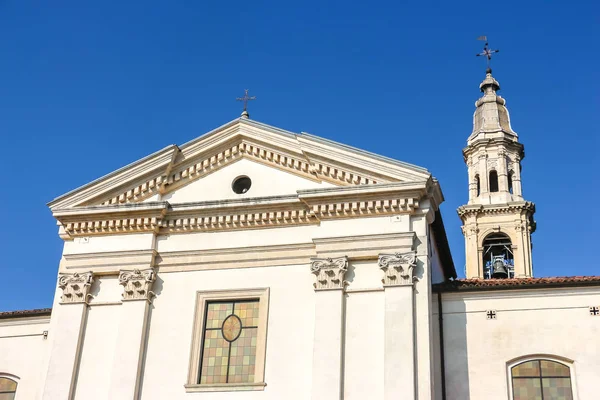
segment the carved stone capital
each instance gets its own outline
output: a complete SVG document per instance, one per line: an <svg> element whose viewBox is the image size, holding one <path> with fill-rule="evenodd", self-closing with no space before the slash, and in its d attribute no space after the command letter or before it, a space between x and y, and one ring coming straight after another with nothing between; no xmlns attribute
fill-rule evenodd
<svg viewBox="0 0 600 400"><path fill-rule="evenodd" d="M343 289L347 283L344 279L344 277L348 267L348 259L346 256L337 258L312 259L310 270L316 277L316 281L314 284L315 290L334 289Z"/></svg>
<svg viewBox="0 0 600 400"><path fill-rule="evenodd" d="M124 286L124 291L122 295L123 300L145 300L150 301L155 294L151 291L154 282L156 279L156 272L152 269L143 270L135 269L133 270L121 270L119 277L119 284Z"/></svg>
<svg viewBox="0 0 600 400"><path fill-rule="evenodd" d="M63 290L63 294L61 298L61 303L65 304L76 303L80 303L87 304L90 296L89 291L94 278L92 272L88 272L84 273L62 274L59 277L59 287Z"/></svg>
<svg viewBox="0 0 600 400"><path fill-rule="evenodd" d="M392 286L413 285L413 281L417 279L413 275L416 264L416 251L404 253L384 254L379 254L379 267L384 273L384 277L382 280L384 286Z"/></svg>

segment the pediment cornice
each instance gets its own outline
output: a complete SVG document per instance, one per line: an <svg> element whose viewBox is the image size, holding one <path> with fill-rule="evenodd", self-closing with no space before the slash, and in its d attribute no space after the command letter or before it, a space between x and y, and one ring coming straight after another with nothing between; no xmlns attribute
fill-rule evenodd
<svg viewBox="0 0 600 400"><path fill-rule="evenodd" d="M177 189L235 162L244 158L318 182L327 182L341 187L346 186L371 185L399 182L417 182L431 178L430 173L425 169L383 157L308 134L295 134L251 120L237 119L179 147L173 145L56 199L48 204L52 210L95 205L135 204L146 200L157 193L164 194Z"/></svg>

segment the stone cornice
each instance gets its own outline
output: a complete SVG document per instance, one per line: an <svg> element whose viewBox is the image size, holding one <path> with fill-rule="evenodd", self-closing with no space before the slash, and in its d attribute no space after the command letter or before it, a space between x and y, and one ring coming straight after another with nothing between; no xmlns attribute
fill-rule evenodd
<svg viewBox="0 0 600 400"><path fill-rule="evenodd" d="M523 211L532 214L535 212L535 207L534 203L526 201L521 202L514 202L503 204L481 205L476 204L472 205L466 205L462 206L457 209L458 215L462 218L470 215L487 214L514 214L515 211Z"/></svg>
<svg viewBox="0 0 600 400"><path fill-rule="evenodd" d="M64 210L55 210L54 215L61 225L61 237L67 239L77 236L154 232L163 234L196 231L210 231L215 230L261 228L295 225L316 224L325 219L368 217L386 215L409 214L417 211L423 198L437 207L432 191L432 182L400 183L331 188L298 191L298 195L278 196L218 201L211 201L171 205L167 202L156 202L103 206L81 207Z"/></svg>
<svg viewBox="0 0 600 400"><path fill-rule="evenodd" d="M56 198L47 205L52 209L64 209L79 205L85 205L97 198L102 196L120 186L125 185L132 181L136 181L149 174L156 174L156 171L166 171L179 150L176 145L171 145L163 149L146 157L95 180L83 186Z"/></svg>
<svg viewBox="0 0 600 400"><path fill-rule="evenodd" d="M500 147L500 146L510 150L512 150L518 154L521 161L525 157L524 146L523 144L515 140L510 139L505 137L498 137L496 138L479 138L475 140L469 144L462 150L463 156L465 160L471 155L475 153L479 150L483 148L488 148L496 146Z"/></svg>
<svg viewBox="0 0 600 400"><path fill-rule="evenodd" d="M64 210L55 210L53 215L61 225L60 235L64 240L76 236L83 236L103 234L136 233L157 231L160 222L167 211L168 205L167 201L154 203L134 204L127 206L117 206L105 207L99 206L75 208Z"/></svg>
<svg viewBox="0 0 600 400"><path fill-rule="evenodd" d="M216 171L243 158L258 162L305 178L317 181L324 181L338 185L367 185L394 181L381 175L370 173L365 170L347 165L338 164L321 160L310 160L302 154L297 154L281 149L274 149L272 145L266 145L242 138L205 154L196 156L195 161L184 161L180 164L173 167L169 176L154 176L132 188L116 194L110 198L102 202L103 205L116 204L123 204L139 202L151 196L160 189L161 193L168 193Z"/></svg>

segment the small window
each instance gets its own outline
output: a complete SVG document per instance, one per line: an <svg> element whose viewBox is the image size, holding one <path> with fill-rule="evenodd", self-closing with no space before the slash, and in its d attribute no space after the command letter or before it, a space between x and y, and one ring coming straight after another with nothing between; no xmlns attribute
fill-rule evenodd
<svg viewBox="0 0 600 400"><path fill-rule="evenodd" d="M555 361L544 359L525 361L515 366L510 369L512 384L512 390L513 400L572 400L573 398L570 372L570 368L566 365Z"/></svg>
<svg viewBox="0 0 600 400"><path fill-rule="evenodd" d="M232 184L232 190L237 194L243 194L247 192L250 188L252 184L252 182L250 178L246 176L244 176L236 178Z"/></svg>
<svg viewBox="0 0 600 400"><path fill-rule="evenodd" d="M508 175L508 189L510 194L513 194L513 171L510 171Z"/></svg>
<svg viewBox="0 0 600 400"><path fill-rule="evenodd" d="M476 191L476 195L479 196L480 196L481 187L480 186L480 180L479 175L476 175L475 177Z"/></svg>
<svg viewBox="0 0 600 400"><path fill-rule="evenodd" d="M17 382L11 379L3 377L0 377L0 400L14 400L16 392L17 386Z"/></svg>
<svg viewBox="0 0 600 400"><path fill-rule="evenodd" d="M190 368L186 390L189 392L241 390L263 390L265 385L264 380L264 371L266 340L266 329L268 310L268 289L218 292L198 292L197 299Z"/></svg>
<svg viewBox="0 0 600 400"><path fill-rule="evenodd" d="M496 171L495 170L491 170L489 174L489 188L490 192L498 192L499 188L498 187L498 176Z"/></svg>

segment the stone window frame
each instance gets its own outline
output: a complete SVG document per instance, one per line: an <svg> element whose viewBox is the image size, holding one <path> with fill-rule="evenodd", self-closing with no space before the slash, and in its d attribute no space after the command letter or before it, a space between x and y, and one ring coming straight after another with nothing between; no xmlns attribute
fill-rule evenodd
<svg viewBox="0 0 600 400"><path fill-rule="evenodd" d="M575 361L568 358L554 355L544 354L533 354L530 355L518 357L511 360L506 363L508 396L509 400L514 400L513 389L512 368L527 361L546 360L556 362L564 365L569 368L572 393L572 400L579 400L576 378L576 374Z"/></svg>
<svg viewBox="0 0 600 400"><path fill-rule="evenodd" d="M266 385L264 379L266 355L266 344L270 288L220 290L214 291L197 291L193 327L188 377L185 386L186 392L217 392L240 391L262 391ZM235 301L259 299L259 318L257 338L255 373L255 381L251 383L220 383L202 384L198 383L200 376L200 361L201 348L204 340L205 316L208 302L217 301Z"/></svg>

